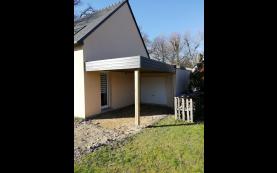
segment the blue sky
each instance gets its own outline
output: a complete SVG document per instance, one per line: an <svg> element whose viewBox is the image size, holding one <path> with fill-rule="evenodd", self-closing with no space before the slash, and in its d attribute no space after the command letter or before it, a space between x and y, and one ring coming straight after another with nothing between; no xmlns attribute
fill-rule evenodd
<svg viewBox="0 0 277 173"><path fill-rule="evenodd" d="M162 35L169 36L173 32L178 32L182 33L189 32L192 34L195 34L199 32L204 32L204 0L129 0L132 9L138 25L142 27L142 31L148 34L149 38L152 39L158 35ZM89 4L96 9L100 9L114 3L119 2L119 0L81 0L82 4L79 8L85 7Z"/></svg>

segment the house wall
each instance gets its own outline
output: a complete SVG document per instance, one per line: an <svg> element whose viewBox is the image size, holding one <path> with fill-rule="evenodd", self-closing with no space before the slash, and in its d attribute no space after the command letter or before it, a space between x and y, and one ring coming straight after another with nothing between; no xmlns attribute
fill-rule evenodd
<svg viewBox="0 0 277 173"><path fill-rule="evenodd" d="M174 81L173 83L174 73L152 73L141 72L141 103L148 103L155 104L164 103L163 105L170 106L168 107L173 107L174 87ZM134 104L134 72L109 72L109 76L110 84L109 83L110 91L110 108L115 109L123 107ZM143 102L142 97L147 93L147 97L143 100L146 102ZM157 101L157 99L164 99L164 101ZM152 97L159 97L157 98L150 98ZM158 83L154 81L160 81ZM161 81L163 85L161 87Z"/></svg>
<svg viewBox="0 0 277 173"><path fill-rule="evenodd" d="M134 56L140 55L146 57L148 57L147 53L145 49L134 21L127 3L124 5L110 17L97 29L84 40L84 51L85 61L89 61L105 59Z"/></svg>
<svg viewBox="0 0 277 173"><path fill-rule="evenodd" d="M176 69L176 89L175 96L178 96L184 93L188 88L190 77L190 72L189 70L181 69Z"/></svg>
<svg viewBox="0 0 277 173"><path fill-rule="evenodd" d="M172 79L173 77L172 82L173 90L174 98L176 95L176 87L177 89L176 84L176 72L174 73Z"/></svg>
<svg viewBox="0 0 277 173"><path fill-rule="evenodd" d="M130 105L134 104L134 73L132 72L109 72L110 85L110 105L112 109L115 109Z"/></svg>
<svg viewBox="0 0 277 173"><path fill-rule="evenodd" d="M84 80L84 68L83 51L82 47L76 47L74 51L74 117L86 118L85 117L85 99Z"/></svg>
<svg viewBox="0 0 277 173"><path fill-rule="evenodd" d="M100 72L85 72L85 81L85 112L86 118L91 116L97 114L101 113L101 92L100 86Z"/></svg>
<svg viewBox="0 0 277 173"><path fill-rule="evenodd" d="M93 116L93 115L101 113L100 72L83 72L83 70L80 55L78 57L76 51L76 55L74 58L79 59L74 61L74 117L87 118ZM119 72L111 71L108 73L109 97L109 104L111 109L116 109L130 105L134 104L134 72ZM156 91L163 88L159 94L161 94L160 98L164 99L163 104L170 107L173 107L174 83L174 74L170 73L147 73L143 72L145 73L141 73L141 94L147 93L149 95L155 97L157 92ZM150 102L156 99L151 99L144 103L160 104L158 102ZM145 85L144 81L147 81L147 87L143 89L143 85ZM162 85L159 83L155 82L155 80L162 81Z"/></svg>
<svg viewBox="0 0 277 173"><path fill-rule="evenodd" d="M92 115L93 115L97 114L101 112L101 105L100 84L100 72L85 72L84 65L83 49L82 45L74 48L74 117L82 118L86 118Z"/></svg>

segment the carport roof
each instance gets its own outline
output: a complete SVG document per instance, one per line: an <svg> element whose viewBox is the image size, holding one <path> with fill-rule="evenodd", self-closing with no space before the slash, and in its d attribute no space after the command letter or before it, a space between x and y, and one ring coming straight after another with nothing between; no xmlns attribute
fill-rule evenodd
<svg viewBox="0 0 277 173"><path fill-rule="evenodd" d="M148 58L141 56L133 56L131 57L125 57L109 59L99 60L86 62L85 65L86 71L99 71L120 70L134 70L138 69L143 71L164 72L175 72L175 67L171 65L164 63Z"/></svg>

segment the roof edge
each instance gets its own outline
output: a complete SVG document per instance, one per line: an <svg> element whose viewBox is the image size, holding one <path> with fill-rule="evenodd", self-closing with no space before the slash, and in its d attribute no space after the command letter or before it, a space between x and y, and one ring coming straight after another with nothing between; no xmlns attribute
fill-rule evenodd
<svg viewBox="0 0 277 173"><path fill-rule="evenodd" d="M99 27L103 23L115 13L119 9L127 2L128 5L128 0L123 0L125 1L121 1L123 2L116 8L106 17L97 25L91 30L86 34L78 40L74 41L74 44L82 43L84 39Z"/></svg>
<svg viewBox="0 0 277 173"><path fill-rule="evenodd" d="M139 28L135 18L133 12L131 8L128 0L126 0L127 2L128 7L130 10L131 14L136 26L137 30L139 34L144 47L148 56L149 59L150 57L150 56L144 41Z"/></svg>

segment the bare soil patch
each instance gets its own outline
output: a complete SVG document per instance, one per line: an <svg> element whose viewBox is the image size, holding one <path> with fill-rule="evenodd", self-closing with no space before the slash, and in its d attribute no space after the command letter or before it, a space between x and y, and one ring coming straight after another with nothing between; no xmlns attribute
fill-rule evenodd
<svg viewBox="0 0 277 173"><path fill-rule="evenodd" d="M80 160L81 156L91 152L104 145L111 145L139 132L144 128L155 123L166 116L171 113L170 109L166 107L151 105L141 105L141 123L140 127L136 127L134 123L135 122L134 115L134 106L130 106L117 110L109 112L104 113L93 118L85 121L81 121L76 119L74 122L74 160Z"/></svg>

